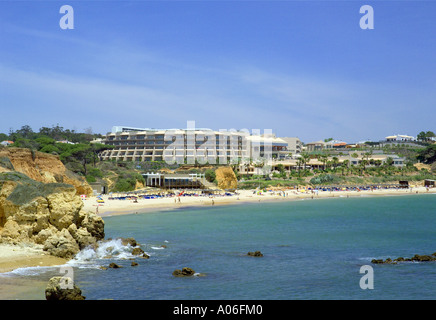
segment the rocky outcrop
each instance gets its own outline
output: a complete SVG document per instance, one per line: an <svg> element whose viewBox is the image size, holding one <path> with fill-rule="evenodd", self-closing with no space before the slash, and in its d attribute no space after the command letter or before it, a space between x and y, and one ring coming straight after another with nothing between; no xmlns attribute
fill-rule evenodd
<svg viewBox="0 0 436 320"><path fill-rule="evenodd" d="M58 156L32 150L25 148L10 148L0 148L0 173L5 172L19 172L24 174L33 180L46 183L64 183L74 185L77 194L93 195L92 188L83 177L81 177L66 169Z"/></svg>
<svg viewBox="0 0 436 320"><path fill-rule="evenodd" d="M259 257L263 257L263 255L260 251L257 251L253 252L248 252L247 254L248 256Z"/></svg>
<svg viewBox="0 0 436 320"><path fill-rule="evenodd" d="M0 173L0 242L15 243L25 242L40 245L46 251L52 255L64 258L71 258L82 249L104 238L104 223L101 217L92 212L86 212L82 210L83 202L77 194L77 189L72 185L61 183L45 183L34 180L19 172Z"/></svg>
<svg viewBox="0 0 436 320"><path fill-rule="evenodd" d="M82 293L81 289L74 284L72 282L71 278L65 277L61 277L57 276L59 277L54 277L50 279L45 291L46 300L86 300Z"/></svg>
<svg viewBox="0 0 436 320"><path fill-rule="evenodd" d="M117 264L112 262L113 263L110 263L108 267L111 268L116 269L121 268L123 267Z"/></svg>
<svg viewBox="0 0 436 320"><path fill-rule="evenodd" d="M230 167L220 167L215 170L216 178L216 179L218 183L218 187L222 189L236 189L237 187L237 179L235 174L232 168Z"/></svg>
<svg viewBox="0 0 436 320"><path fill-rule="evenodd" d="M176 277L187 277L192 276L196 273L195 272L193 269L186 267L185 266L182 270L178 269L177 269L174 271L173 271L172 275Z"/></svg>
<svg viewBox="0 0 436 320"><path fill-rule="evenodd" d="M399 257L393 260L390 258L384 259L386 260L380 259L372 259L371 263L376 264L396 264L399 262L421 262L436 261L436 252L430 255L420 255L416 254L411 258L409 258Z"/></svg>

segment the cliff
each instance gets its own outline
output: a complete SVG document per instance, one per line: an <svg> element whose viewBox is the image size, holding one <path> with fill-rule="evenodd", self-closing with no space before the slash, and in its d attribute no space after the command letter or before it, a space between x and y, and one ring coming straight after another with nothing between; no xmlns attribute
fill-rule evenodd
<svg viewBox="0 0 436 320"><path fill-rule="evenodd" d="M72 185L61 183L46 183L32 179L20 172L13 171L0 173L0 242L7 243L26 243L38 245L52 255L64 258L71 258L82 249L104 238L104 223L102 218L91 212L82 211L83 203L77 193L77 189ZM37 176L42 172L34 171L33 173ZM24 168L31 170L22 162Z"/></svg>
<svg viewBox="0 0 436 320"><path fill-rule="evenodd" d="M77 194L93 195L92 189L83 177L80 177L65 168L63 164L57 156L24 148L0 148L0 173L5 172L19 172L24 174L33 180L46 183L66 183L74 186Z"/></svg>
<svg viewBox="0 0 436 320"><path fill-rule="evenodd" d="M237 187L237 179L235 174L231 167L220 167L215 170L216 178L216 179L218 183L218 187L222 189L236 189Z"/></svg>

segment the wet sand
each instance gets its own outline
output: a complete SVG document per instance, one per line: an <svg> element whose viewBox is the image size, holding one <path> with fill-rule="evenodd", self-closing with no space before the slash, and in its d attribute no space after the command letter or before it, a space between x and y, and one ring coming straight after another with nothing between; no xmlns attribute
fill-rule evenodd
<svg viewBox="0 0 436 320"><path fill-rule="evenodd" d="M66 264L67 260L49 255L43 252L41 248L21 245L0 244L0 300L14 300L18 297L21 299L45 299L45 287L49 281L38 280L27 277L22 277L9 273L20 268L58 266Z"/></svg>
<svg viewBox="0 0 436 320"><path fill-rule="evenodd" d="M57 265L61 265L65 264L68 260L52 256L44 252L41 248L21 245L0 244L0 273L9 272L18 268L52 266Z"/></svg>

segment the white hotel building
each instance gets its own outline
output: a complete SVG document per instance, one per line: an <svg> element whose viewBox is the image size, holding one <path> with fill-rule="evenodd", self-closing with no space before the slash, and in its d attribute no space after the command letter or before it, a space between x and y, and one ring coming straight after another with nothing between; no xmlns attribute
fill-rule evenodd
<svg viewBox="0 0 436 320"><path fill-rule="evenodd" d="M286 157L288 153L286 142L270 133L264 135L256 134L250 134L246 131L213 131L209 129L153 129L114 126L111 131L98 142L114 146L114 148L102 152L100 156L102 160L132 161L140 162L149 161L164 161L168 163L189 164L199 163L219 164L238 163L244 161L256 159L269 154L271 158L280 159Z"/></svg>

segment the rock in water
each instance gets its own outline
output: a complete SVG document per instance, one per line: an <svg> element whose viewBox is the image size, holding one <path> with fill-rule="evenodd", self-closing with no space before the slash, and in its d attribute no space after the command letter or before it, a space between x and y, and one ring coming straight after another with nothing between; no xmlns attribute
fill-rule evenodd
<svg viewBox="0 0 436 320"><path fill-rule="evenodd" d="M144 255L145 253L141 248L137 247L135 248L133 248L132 253L132 255Z"/></svg>
<svg viewBox="0 0 436 320"><path fill-rule="evenodd" d="M174 271L173 271L172 275L176 277L181 277L192 276L196 273L195 272L194 270L190 268L185 267L181 270L177 269Z"/></svg>
<svg viewBox="0 0 436 320"><path fill-rule="evenodd" d="M371 263L376 264L396 264L399 262L409 262L413 261L418 262L427 262L436 261L436 253L431 254L433 255L422 255L416 254L411 258L407 258L399 257L393 260L390 258L385 259L387 260L379 259L373 259L372 258Z"/></svg>
<svg viewBox="0 0 436 320"><path fill-rule="evenodd" d="M82 295L82 290L72 283L71 278L58 276L50 279L45 291L46 300L83 300L87 299Z"/></svg>
<svg viewBox="0 0 436 320"><path fill-rule="evenodd" d="M121 266L115 263L110 263L109 268L118 269L119 268L123 268Z"/></svg>
<svg viewBox="0 0 436 320"><path fill-rule="evenodd" d="M133 247L136 247L138 244L136 240L134 238L130 237L131 238L121 238L122 244L125 245L129 245Z"/></svg>
<svg viewBox="0 0 436 320"><path fill-rule="evenodd" d="M248 252L247 255L250 256L259 257L263 257L263 255L260 251L257 251L253 252Z"/></svg>

